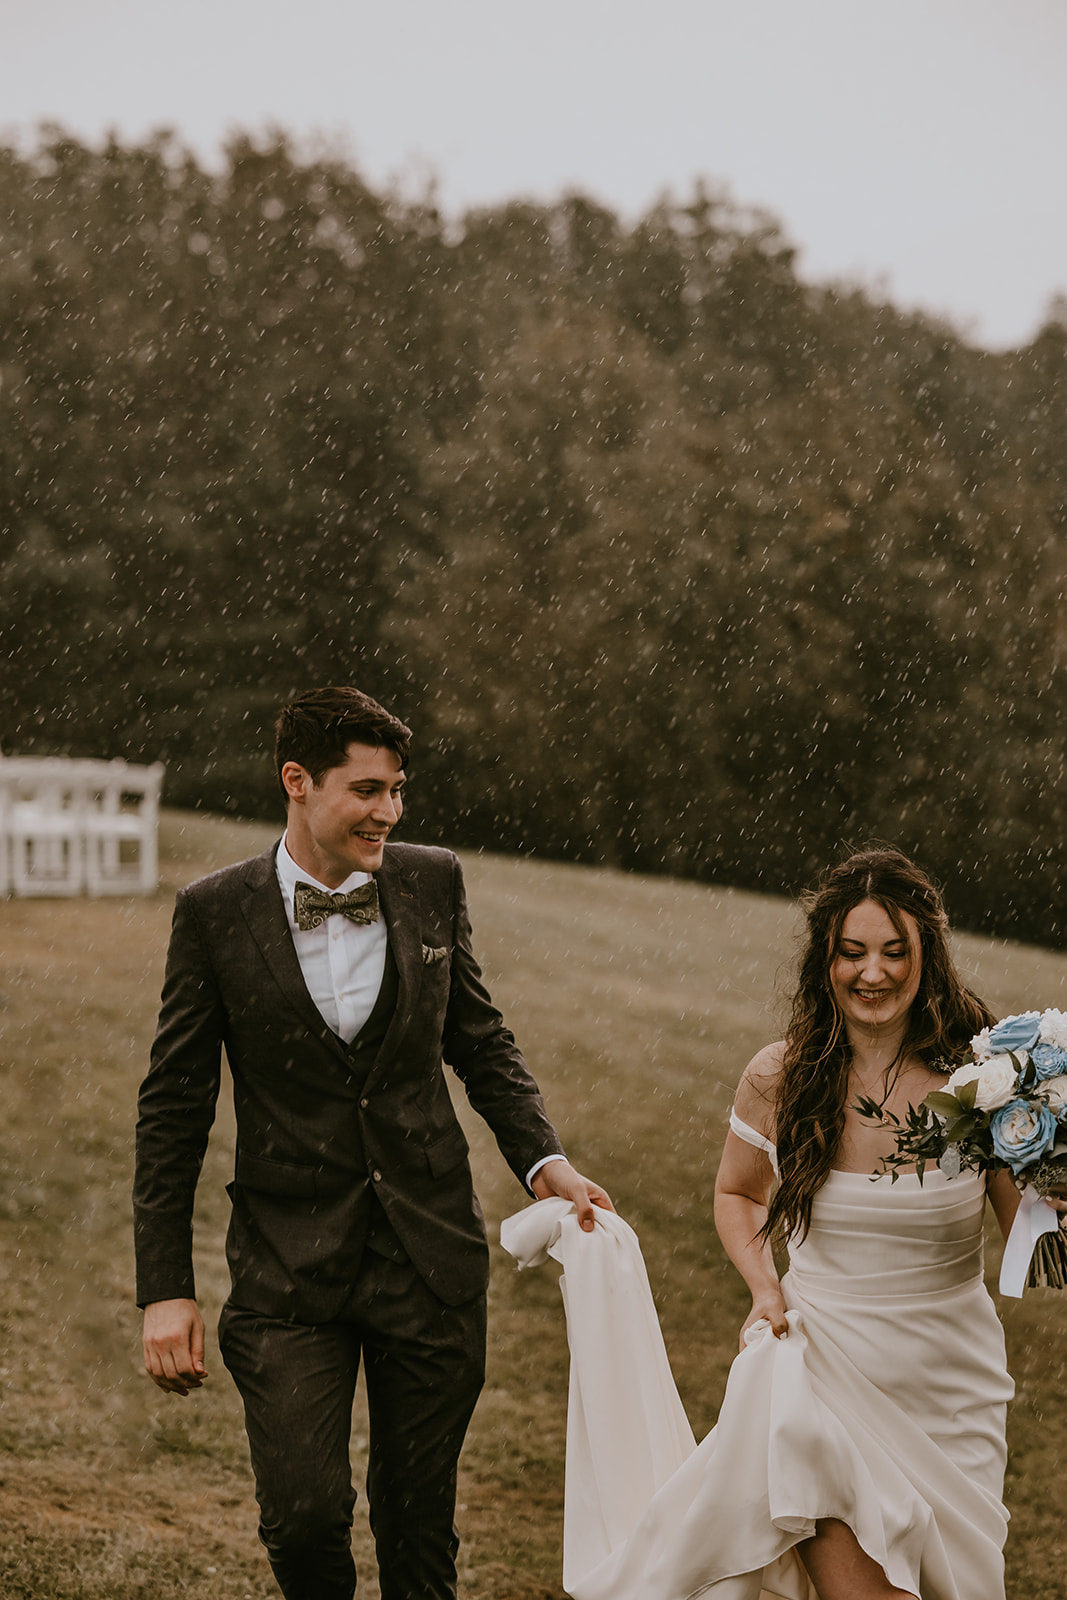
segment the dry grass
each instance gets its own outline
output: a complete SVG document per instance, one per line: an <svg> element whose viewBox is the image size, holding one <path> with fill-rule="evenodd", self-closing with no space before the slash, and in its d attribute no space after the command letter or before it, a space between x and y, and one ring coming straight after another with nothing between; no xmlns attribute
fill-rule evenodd
<svg viewBox="0 0 1067 1600"><path fill-rule="evenodd" d="M215 1353L209 1388L183 1403L160 1395L141 1375L132 1282L128 1197L134 1100L153 1029L174 888L204 871L264 847L273 830L206 817L170 813L163 821L164 888L153 900L5 902L0 930L0 1038L5 1114L0 1140L0 1257L4 1278L0 1384L0 1594L21 1600L237 1599L274 1593L255 1535L254 1504L236 1398ZM478 946L493 990L529 1055L574 1159L605 1182L640 1233L680 1388L698 1435L711 1424L744 1307L744 1290L724 1262L711 1228L711 1182L733 1084L747 1057L777 1029L795 925L788 905L743 894L550 864L475 856L466 862ZM549 1272L519 1276L497 1248L491 1297L491 1373L464 1459L461 1514L465 1600L558 1600L566 1355L559 1297ZM1066 1540L1057 1501L1067 1414L1063 1331L1067 1301L1046 1292L1003 1307L1018 1395L1011 1422L1009 1592L1015 1600L1060 1600ZM1067 956L965 937L961 957L996 1010L1065 1003ZM197 1222L200 1292L212 1320L226 1290L221 1248L232 1147L231 1122L222 1114L205 1169ZM471 1127L475 1161L490 1228L523 1200L480 1126ZM362 1595L376 1596L367 1530L356 1529ZM359 1472L364 1425L357 1413L355 1453Z"/></svg>

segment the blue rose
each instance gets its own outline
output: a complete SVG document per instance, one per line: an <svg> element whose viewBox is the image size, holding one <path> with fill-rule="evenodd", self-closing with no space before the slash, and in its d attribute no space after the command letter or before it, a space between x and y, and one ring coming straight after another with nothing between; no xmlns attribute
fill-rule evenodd
<svg viewBox="0 0 1067 1600"><path fill-rule="evenodd" d="M1067 1051L1048 1044L1037 1044L1031 1051L1031 1059L1038 1078L1044 1080L1067 1073Z"/></svg>
<svg viewBox="0 0 1067 1600"><path fill-rule="evenodd" d="M1009 1017L998 1023L990 1032L989 1042L992 1054L1011 1051L1028 1050L1038 1041L1041 1022L1041 1013L1031 1012L1021 1015Z"/></svg>
<svg viewBox="0 0 1067 1600"><path fill-rule="evenodd" d="M1045 1102L1015 1098L994 1113L989 1121L994 1151L1017 1174L1040 1158L1053 1144L1059 1131L1056 1118Z"/></svg>

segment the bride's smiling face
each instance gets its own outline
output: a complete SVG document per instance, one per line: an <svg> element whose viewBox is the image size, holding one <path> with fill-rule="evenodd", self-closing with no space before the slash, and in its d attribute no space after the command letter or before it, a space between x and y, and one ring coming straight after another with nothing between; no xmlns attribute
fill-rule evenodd
<svg viewBox="0 0 1067 1600"><path fill-rule="evenodd" d="M918 992L922 968L918 928L913 918L904 912L898 913L907 936L903 938L884 908L875 901L865 900L847 912L830 966L829 978L832 991L847 1024L882 1029L902 1024Z"/></svg>

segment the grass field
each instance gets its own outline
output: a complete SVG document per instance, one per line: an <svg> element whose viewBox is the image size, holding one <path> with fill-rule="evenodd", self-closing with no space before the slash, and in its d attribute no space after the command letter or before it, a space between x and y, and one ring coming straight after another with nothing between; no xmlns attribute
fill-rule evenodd
<svg viewBox="0 0 1067 1600"><path fill-rule="evenodd" d="M275 1594L255 1533L255 1510L237 1401L211 1342L208 1387L183 1402L158 1393L140 1373L139 1317L133 1307L129 1193L134 1099L152 1036L174 889L203 872L266 846L272 829L174 812L162 821L163 888L152 900L4 902L0 919L0 1043L4 1112L0 1134L0 1320L0 1595L5 1600L241 1600ZM479 855L465 859L476 939L491 987L529 1056L574 1161L607 1185L641 1238L679 1387L698 1436L712 1424L747 1295L721 1254L711 1226L711 1188L733 1084L749 1055L779 1030L796 927L786 903L660 879ZM521 1276L494 1246L489 1380L468 1442L460 1491L465 1600L559 1600L566 1350L558 1291L548 1270ZM1067 1562L1061 1491L1067 1432L1067 1298L1044 1291L1002 1306L1018 1393L1010 1422L1008 1593L1012 1600L1063 1600ZM969 937L959 940L960 961L996 1011L1067 1004L1067 956ZM221 1112L201 1184L197 1229L200 1294L212 1326L225 1292L223 1185L232 1172L232 1126ZM468 1115L476 1177L491 1229L524 1199L484 1131ZM367 1533L356 1523L362 1597L377 1596ZM366 1429L356 1414L357 1472Z"/></svg>

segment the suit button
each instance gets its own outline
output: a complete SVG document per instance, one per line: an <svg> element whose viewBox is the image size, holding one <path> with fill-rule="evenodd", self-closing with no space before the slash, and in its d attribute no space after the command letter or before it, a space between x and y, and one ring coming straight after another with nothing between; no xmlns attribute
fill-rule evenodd
<svg viewBox="0 0 1067 1600"><path fill-rule="evenodd" d="M382 1175L381 1171L376 1169L372 1173L372 1177L375 1182L380 1182L382 1179Z"/></svg>
<svg viewBox="0 0 1067 1600"><path fill-rule="evenodd" d="M361 1098L360 1103L361 1108L366 1109L369 1104L369 1100L366 1098Z"/></svg>

